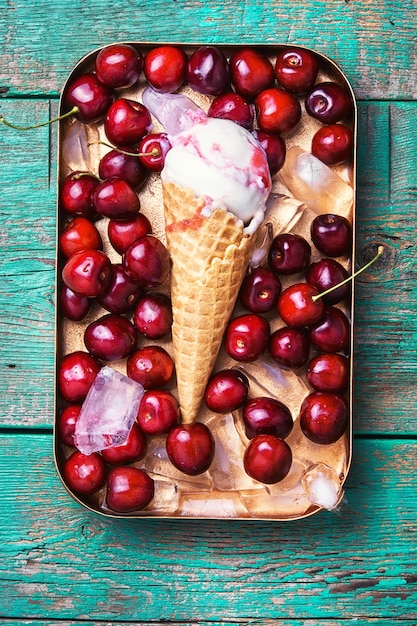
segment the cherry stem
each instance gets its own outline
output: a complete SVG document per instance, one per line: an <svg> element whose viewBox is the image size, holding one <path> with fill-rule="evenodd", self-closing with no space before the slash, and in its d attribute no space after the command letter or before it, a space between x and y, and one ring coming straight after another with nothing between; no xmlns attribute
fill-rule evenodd
<svg viewBox="0 0 417 626"><path fill-rule="evenodd" d="M317 295L313 295L312 299L314 302L326 295L330 293L341 286L342 286L355 278L360 274L371 266L383 253L384 249L382 245L378 246L377 254L365 265L346 279L337 284L322 292Z"/></svg>
<svg viewBox="0 0 417 626"><path fill-rule="evenodd" d="M77 113L79 110L77 106L74 106L71 110L64 114L53 119L35 125L25 126L14 125L8 121L0 114L0 122L12 129L20 131L25 131L38 128L59 121Z"/></svg>
<svg viewBox="0 0 417 626"><path fill-rule="evenodd" d="M160 151L156 147L151 150L153 151L142 153L134 153L126 151L125 151L110 144L101 140L97 142L92 142L87 145L90 145L99 144L110 148L115 151L128 156L133 156L137 157L142 156L151 156L156 157L160 155Z"/></svg>

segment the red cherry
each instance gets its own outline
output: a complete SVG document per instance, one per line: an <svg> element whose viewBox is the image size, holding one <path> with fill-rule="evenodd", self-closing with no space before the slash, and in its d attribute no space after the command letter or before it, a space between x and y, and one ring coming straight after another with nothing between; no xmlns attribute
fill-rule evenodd
<svg viewBox="0 0 417 626"><path fill-rule="evenodd" d="M89 219L97 218L97 213L93 201L93 194L100 181L94 176L88 173L76 171L68 175L64 181L60 191L60 205L63 210L72 216L82 216Z"/></svg>
<svg viewBox="0 0 417 626"><path fill-rule="evenodd" d="M171 381L174 371L174 363L171 357L166 350L159 346L146 346L139 349L129 356L127 363L127 375L134 380L142 385L146 389L153 389L165 386Z"/></svg>
<svg viewBox="0 0 417 626"><path fill-rule="evenodd" d="M74 439L75 427L82 407L81 404L71 404L65 408L59 413L57 421L57 431L58 437L61 443L68 446L74 447Z"/></svg>
<svg viewBox="0 0 417 626"><path fill-rule="evenodd" d="M213 118L226 119L233 121L248 130L252 128L254 117L254 113L253 106L248 103L243 97L233 92L231 93L222 94L213 99L208 110L208 116Z"/></svg>
<svg viewBox="0 0 417 626"><path fill-rule="evenodd" d="M297 283L290 286L283 291L278 301L278 312L282 319L288 326L295 327L299 327L308 326L315 323L323 316L325 306L321 298L314 300L313 298L319 294L318 290L314 287L306 283Z"/></svg>
<svg viewBox="0 0 417 626"><path fill-rule="evenodd" d="M247 437L252 439L255 436L261 434L269 434L283 439L288 436L293 427L293 421L291 413L287 406L277 399L268 397L256 397L249 400L243 407L242 416L244 421Z"/></svg>
<svg viewBox="0 0 417 626"><path fill-rule="evenodd" d="M317 58L313 52L299 48L295 49L283 49L277 56L275 66L275 75L279 84L285 89L294 93L301 94L306 92L314 85L319 69L319 63Z"/></svg>
<svg viewBox="0 0 417 626"><path fill-rule="evenodd" d="M148 287L155 287L159 285L168 277L170 269L170 256L165 246L159 239L152 235L145 235L131 244L127 249L123 258L123 264L128 273L143 286Z"/></svg>
<svg viewBox="0 0 417 626"><path fill-rule="evenodd" d="M310 265L306 274L306 281L310 284L317 288L320 293L338 285L349 277L348 271L339 263L335 260L330 258L323 258L318 261ZM344 299L349 298L351 291L351 283L349 282L338 287L329 293L323 296L323 299L326 304L335 304Z"/></svg>
<svg viewBox="0 0 417 626"><path fill-rule="evenodd" d="M92 299L75 293L64 284L62 284L60 288L59 301L61 312L66 318L75 321L80 321L86 317L90 310L92 303Z"/></svg>
<svg viewBox="0 0 417 626"><path fill-rule="evenodd" d="M84 342L87 349L90 353L97 358L108 361L114 361L124 359L135 350L137 342L137 331L131 322L126 318L121 315L113 314L107 314L90 323L87 327L84 334Z"/></svg>
<svg viewBox="0 0 417 626"><path fill-rule="evenodd" d="M218 413L228 413L241 407L246 401L249 389L249 382L245 375L237 370L231 369L225 369L215 373L208 382L205 392L204 397L207 407L211 410Z"/></svg>
<svg viewBox="0 0 417 626"><path fill-rule="evenodd" d="M138 157L144 167L153 172L159 172L163 170L166 155L171 148L171 144L166 133L150 133L143 138L139 143L138 148Z"/></svg>
<svg viewBox="0 0 417 626"><path fill-rule="evenodd" d="M85 398L98 373L101 368L101 364L96 358L84 351L76 351L66 355L59 361L58 368L58 384L59 390L63 398L68 402L72 404L82 402Z"/></svg>
<svg viewBox="0 0 417 626"><path fill-rule="evenodd" d="M124 180L134 189L140 188L145 182L148 176L148 172L141 162L138 156L134 156L130 154L125 153L130 151L125 147L123 152L116 150L111 150L100 159L99 166L99 175L102 180L113 178L120 178Z"/></svg>
<svg viewBox="0 0 417 626"><path fill-rule="evenodd" d="M96 123L102 119L111 105L116 95L113 90L99 81L95 73L90 72L81 75L74 79L68 86L65 91L63 98L66 108L71 108L76 107L77 111L76 115L81 122L88 124Z"/></svg>
<svg viewBox="0 0 417 626"><path fill-rule="evenodd" d="M135 305L137 301L141 296L143 292L143 288L127 274L122 264L115 264L111 266L110 279L105 291L98 297L99 304L105 309L111 313L118 314L129 312Z"/></svg>
<svg viewBox="0 0 417 626"><path fill-rule="evenodd" d="M310 343L308 335L303 329L293 328L285 326L272 333L270 341L269 350L272 358L281 365L291 368L299 368L306 364L308 360L310 351Z"/></svg>
<svg viewBox="0 0 417 626"><path fill-rule="evenodd" d="M95 66L97 77L103 84L116 89L127 88L133 86L138 80L142 70L143 62L142 54L131 45L118 43L109 45L101 49L96 58Z"/></svg>
<svg viewBox="0 0 417 626"><path fill-rule="evenodd" d="M302 431L306 437L315 443L326 445L336 442L342 435L346 429L348 416L348 408L345 400L341 395L324 392L314 392L305 398L302 404L300 414L300 426Z"/></svg>
<svg viewBox="0 0 417 626"><path fill-rule="evenodd" d="M135 191L125 180L118 178L110 178L100 183L97 187L93 195L93 199L94 205L98 213L103 216L108 218L121 220L130 218L139 212L140 208L140 203L138 195Z"/></svg>
<svg viewBox="0 0 417 626"><path fill-rule="evenodd" d="M353 232L351 223L345 217L334 214L324 214L322 215L317 215L313 220L311 224L311 237L314 244L319 251L329 257L335 257L350 253L352 248Z"/></svg>
<svg viewBox="0 0 417 626"><path fill-rule="evenodd" d="M317 391L339 393L343 393L347 388L349 380L349 362L348 358L340 354L331 353L329 354L319 354L310 361L307 368L307 379L311 386Z"/></svg>
<svg viewBox="0 0 417 626"><path fill-rule="evenodd" d="M308 114L318 120L325 124L333 124L351 116L353 111L352 99L350 94L347 89L336 83L331 81L326 81L314 85L307 94L305 100L305 108Z"/></svg>
<svg viewBox="0 0 417 626"><path fill-rule="evenodd" d="M339 352L347 350L349 346L350 334L350 324L345 314L339 309L335 307L326 307L322 318L315 324L310 327L309 334L310 340L317 348L323 352Z"/></svg>
<svg viewBox="0 0 417 626"><path fill-rule="evenodd" d="M281 290L281 283L278 277L273 271L268 268L259 266L255 268L249 273L245 277L240 288L239 297L241 304L252 313L265 313L272 310L276 306Z"/></svg>
<svg viewBox="0 0 417 626"><path fill-rule="evenodd" d="M202 423L196 422L197 423L179 425L173 428L168 435L166 443L166 448L169 458L174 466L181 471L189 475L198 475L209 469L214 456L214 439L208 427Z"/></svg>
<svg viewBox="0 0 417 626"><path fill-rule="evenodd" d="M267 434L261 434L255 436L250 442L245 452L243 461L245 471L249 476L258 481L267 484L273 484L282 480L286 477L290 470L292 462L292 455L291 450L287 443L281 439L273 435Z"/></svg>
<svg viewBox="0 0 417 626"><path fill-rule="evenodd" d="M283 233L276 236L273 240L270 247L268 255L268 261L271 268L278 274L289 275L303 271L309 265L311 252L311 246L302 236L295 234L287 233Z"/></svg>
<svg viewBox="0 0 417 626"><path fill-rule="evenodd" d="M106 481L106 467L104 461L100 455L96 453L88 455L83 454L76 450L65 462L63 468L63 478L69 489L80 495L91 495L103 487Z"/></svg>
<svg viewBox="0 0 417 626"><path fill-rule="evenodd" d="M173 92L180 88L185 80L188 59L184 51L178 47L167 45L163 45L151 49L145 54L144 63L144 72L147 79L151 86L157 91L163 93Z"/></svg>
<svg viewBox="0 0 417 626"><path fill-rule="evenodd" d="M273 133L269 133L259 130L255 130L253 133L264 150L266 155L271 176L274 176L282 167L284 163L286 154L286 144L284 139L279 135Z"/></svg>
<svg viewBox="0 0 417 626"><path fill-rule="evenodd" d="M168 391L157 389L146 391L143 396L138 410L137 421L140 427L145 434L151 436L163 435L169 433L172 428L178 423L180 415L178 400Z"/></svg>
<svg viewBox="0 0 417 626"><path fill-rule="evenodd" d="M229 86L230 82L228 61L222 51L218 48L213 46L205 45L196 49L188 60L187 71L187 79L190 86L196 91L204 94L215 95L215 96L225 92Z"/></svg>
<svg viewBox="0 0 417 626"><path fill-rule="evenodd" d="M238 361L252 362L259 358L265 350L268 344L270 336L270 329L268 321L259 315L255 314L243 314L232 319L227 326L225 334L224 343L227 354Z"/></svg>
<svg viewBox="0 0 417 626"><path fill-rule="evenodd" d="M104 122L104 128L106 136L110 143L118 147L127 146L131 146L137 144L152 127L152 120L149 112L141 103L125 98L118 98L109 108L106 114Z"/></svg>
<svg viewBox="0 0 417 626"><path fill-rule="evenodd" d="M108 225L108 236L111 243L114 248L119 254L123 255L127 249L133 242L147 234L152 234L152 227L148 218L143 213L139 213L128 219L120 220L110 219Z"/></svg>
<svg viewBox="0 0 417 626"><path fill-rule="evenodd" d="M350 128L340 123L324 126L317 130L312 139L311 149L311 153L329 166L339 164L352 158L353 142L353 136Z"/></svg>
<svg viewBox="0 0 417 626"><path fill-rule="evenodd" d="M255 103L258 125L262 131L279 134L289 132L297 125L301 118L301 106L297 98L290 93L283 90L272 87L263 91L256 96Z"/></svg>
<svg viewBox="0 0 417 626"><path fill-rule="evenodd" d="M112 468L109 472L107 482L106 503L109 508L118 513L127 513L138 510L142 510L150 503L154 496L154 480L144 471L135 467L126 466Z"/></svg>
<svg viewBox="0 0 417 626"><path fill-rule="evenodd" d="M82 250L72 255L67 261L62 271L62 277L64 282L71 290L80 295L88 297L96 297L103 293L109 283L111 270L111 264L109 259L105 253L99 250L92 250Z"/></svg>
<svg viewBox="0 0 417 626"><path fill-rule="evenodd" d="M102 250L103 246L102 240L99 232L94 224L89 220L84 217L76 217L66 224L59 238L59 246L62 253L67 257L69 257L76 252L86 249L95 249Z"/></svg>
<svg viewBox="0 0 417 626"><path fill-rule="evenodd" d="M170 332L172 323L172 307L170 298L163 294L155 293L148 293L142 297L136 306L133 316L133 323L140 333L151 339L158 339L166 335Z"/></svg>
<svg viewBox="0 0 417 626"><path fill-rule="evenodd" d="M274 79L274 72L272 64L266 56L251 48L242 48L232 54L229 60L231 81L237 93L246 98L252 100L262 91L272 86Z"/></svg>
<svg viewBox="0 0 417 626"><path fill-rule="evenodd" d="M101 451L102 456L106 462L112 465L116 465L135 462L145 457L147 450L147 439L137 423L133 423L132 427L125 442L120 445L107 448Z"/></svg>

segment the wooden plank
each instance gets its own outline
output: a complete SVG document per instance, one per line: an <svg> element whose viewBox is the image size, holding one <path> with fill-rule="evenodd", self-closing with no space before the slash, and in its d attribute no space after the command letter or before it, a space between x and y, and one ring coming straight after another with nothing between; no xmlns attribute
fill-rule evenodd
<svg viewBox="0 0 417 626"><path fill-rule="evenodd" d="M393 432L416 433L417 417L415 411L415 346L417 342L416 264L413 244L416 240L415 206L416 202L416 176L414 164L417 147L416 103L377 103L359 104L358 204L357 208L358 264L368 257L377 243L383 243L387 252L376 267L357 279L355 382L355 428L357 432ZM2 254L0 258L1 293L0 298L0 333L3 347L0 358L0 395L1 399L0 424L11 425L49 426L53 419L54 298L54 282L56 191L56 128L44 128L25 134L0 127L0 143L2 192L0 196ZM8 100L2 102L2 113L24 124L31 120L47 120L51 112L47 101Z"/></svg>
<svg viewBox="0 0 417 626"><path fill-rule="evenodd" d="M417 620L416 520L417 516L417 496L414 483L417 467L416 441L360 440L355 444L353 465L347 482L346 500L339 512L320 512L309 519L286 523L182 520L111 520L87 511L69 497L58 479L52 460L52 436L33 433L2 434L0 441L0 485L2 496L0 511L0 575L3 618L15 619L132 621L136 623L180 622L267 623L272 619L308 623L318 619L337 624L347 619L365 622L369 618L391 620Z"/></svg>
<svg viewBox="0 0 417 626"><path fill-rule="evenodd" d="M57 95L72 68L81 57L97 47L116 41L156 41L231 43L293 43L313 48L338 62L350 78L359 97L363 99L413 99L417 93L417 58L415 44L417 13L414 0L366 2L324 0L301 3L297 0L248 0L241 2L236 0L203 2L195 0L141 0L137 2L112 3L57 0L53 3L38 3L33 0L20 0L5 4L0 16L2 38L0 87L11 95L34 94Z"/></svg>

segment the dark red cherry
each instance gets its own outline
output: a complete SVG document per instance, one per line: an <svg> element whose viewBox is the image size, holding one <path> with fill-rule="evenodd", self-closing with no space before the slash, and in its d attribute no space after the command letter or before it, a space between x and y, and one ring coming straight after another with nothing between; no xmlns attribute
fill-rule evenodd
<svg viewBox="0 0 417 626"><path fill-rule="evenodd" d="M171 144L166 133L149 133L139 142L138 149L139 159L143 166L152 172L159 172L163 170L166 155L171 148Z"/></svg>
<svg viewBox="0 0 417 626"><path fill-rule="evenodd" d="M109 283L111 270L111 264L109 259L105 253L100 250L86 249L75 253L68 259L62 270L62 278L67 287L74 292L82 296L91 297L96 297L103 293Z"/></svg>
<svg viewBox="0 0 417 626"><path fill-rule="evenodd" d="M148 176L148 172L140 161L139 157L123 153L117 150L110 150L107 154L103 156L99 163L99 175L102 180L113 178L120 178L127 182L133 189L137 189L143 186ZM123 148L124 152L130 152L131 149Z"/></svg>
<svg viewBox="0 0 417 626"><path fill-rule="evenodd" d="M130 466L113 467L109 472L107 480L106 503L109 508L118 513L127 513L144 509L152 500L154 496L154 481L144 470Z"/></svg>
<svg viewBox="0 0 417 626"><path fill-rule="evenodd" d="M165 246L159 239L152 235L145 235L131 244L126 251L123 260L123 264L128 273L143 286L148 287L154 287L159 285L168 277L170 269L170 256Z"/></svg>
<svg viewBox="0 0 417 626"><path fill-rule="evenodd" d="M146 435L151 436L163 435L169 433L172 428L177 425L180 415L178 400L167 390L153 389L145 392L140 403L137 417L137 421L141 429Z"/></svg>
<svg viewBox="0 0 417 626"><path fill-rule="evenodd" d="M274 176L282 167L284 163L286 154L286 144L284 139L279 134L269 133L259 130L255 130L253 133L264 150L266 155L271 176Z"/></svg>
<svg viewBox="0 0 417 626"><path fill-rule="evenodd" d="M58 366L58 388L63 398L69 403L74 404L82 402L85 398L98 373L101 368L101 364L96 358L84 351L76 351L66 355L60 359Z"/></svg>
<svg viewBox="0 0 417 626"><path fill-rule="evenodd" d="M133 423L132 427L125 442L122 445L114 446L102 450L101 454L106 462L112 465L118 465L126 463L133 463L145 457L147 450L147 439L137 423Z"/></svg>
<svg viewBox="0 0 417 626"><path fill-rule="evenodd" d="M248 438L252 438L256 435L263 434L270 434L283 439L288 436L293 427L293 421L291 413L287 406L280 401L274 398L261 396L252 398L243 406L242 415L246 430L246 434Z"/></svg>
<svg viewBox="0 0 417 626"><path fill-rule="evenodd" d="M113 314L107 314L90 323L87 327L84 334L84 342L87 349L90 353L97 358L108 361L114 361L124 359L135 350L137 341L137 331L131 322L126 318L121 315Z"/></svg>
<svg viewBox="0 0 417 626"><path fill-rule="evenodd" d="M292 462L292 453L290 448L287 443L280 438L270 434L258 434L250 442L245 452L243 462L245 471L249 476L258 481L267 484L273 484L279 482L285 478L290 470Z"/></svg>
<svg viewBox="0 0 417 626"><path fill-rule="evenodd" d="M64 94L64 98L65 107L69 109L77 106L77 111L76 115L80 121L87 124L91 124L100 121L105 115L115 98L115 94L113 90L99 81L95 73L89 72L81 75L74 79L67 87Z"/></svg>
<svg viewBox="0 0 417 626"><path fill-rule="evenodd" d="M326 307L323 315L321 319L310 327L309 332L310 341L322 352L339 352L347 350L349 346L350 334L350 324L345 314L339 309L335 307Z"/></svg>
<svg viewBox="0 0 417 626"><path fill-rule="evenodd" d="M98 185L93 195L93 199L94 205L98 213L103 216L112 219L117 219L121 220L130 218L139 212L140 208L140 203L138 195L132 187L124 180L120 178L111 178L105 180Z"/></svg>
<svg viewBox="0 0 417 626"><path fill-rule="evenodd" d="M311 237L314 244L319 251L329 257L336 257L351 253L353 236L352 225L345 217L334 214L323 214L315 217L311 224Z"/></svg>
<svg viewBox="0 0 417 626"><path fill-rule="evenodd" d="M287 90L297 94L301 94L305 93L314 85L319 69L319 63L317 58L314 53L308 50L299 48L293 49L283 49L277 56L275 66L275 75L280 86Z"/></svg>
<svg viewBox="0 0 417 626"><path fill-rule="evenodd" d="M80 321L86 317L90 310L92 303L92 299L75 293L64 284L62 284L60 288L59 300L61 313L68 319L75 321Z"/></svg>
<svg viewBox="0 0 417 626"><path fill-rule="evenodd" d="M86 249L97 249L102 250L103 246L101 236L95 225L91 221L84 217L76 217L69 222L65 226L59 237L59 246L62 253L67 257L69 257L76 252Z"/></svg>
<svg viewBox="0 0 417 626"><path fill-rule="evenodd" d="M338 262L331 258L323 258L318 261L311 264L306 273L306 281L310 284L317 288L320 293L334 287L349 278L349 272ZM335 304L350 297L351 291L351 283L349 281L322 297L326 304Z"/></svg>
<svg viewBox="0 0 417 626"><path fill-rule="evenodd" d="M166 448L169 458L174 466L179 470L188 475L198 475L209 469L213 459L215 446L213 437L208 427L202 423L196 422L197 423L179 425L173 428L168 435L166 443Z"/></svg>
<svg viewBox="0 0 417 626"><path fill-rule="evenodd" d="M243 279L239 294L239 298L242 305L252 313L265 313L272 310L276 306L281 290L281 282L278 277L273 271L266 267L259 266L253 269Z"/></svg>
<svg viewBox="0 0 417 626"><path fill-rule="evenodd" d="M142 213L138 213L132 217L122 220L110 219L108 223L108 236L111 243L114 248L119 254L123 255L131 244L145 235L152 234L152 227L148 218Z"/></svg>
<svg viewBox="0 0 417 626"><path fill-rule="evenodd" d="M302 329L285 326L272 333L269 345L269 351L274 361L286 367L293 368L299 368L306 364L308 360L310 351L310 343L308 334Z"/></svg>
<svg viewBox="0 0 417 626"><path fill-rule="evenodd" d="M323 316L325 307L322 297L316 300L314 299L319 293L316 288L306 283L296 283L285 289L281 294L277 304L278 312L285 324L292 327L299 327L308 326L315 323Z"/></svg>
<svg viewBox="0 0 417 626"><path fill-rule="evenodd" d="M204 396L205 403L210 410L219 413L228 413L241 407L246 401L249 389L249 382L246 376L237 370L231 369L225 369L217 372L209 379Z"/></svg>
<svg viewBox="0 0 417 626"><path fill-rule="evenodd" d="M348 418L348 407L345 399L341 395L325 392L313 392L305 398L302 404L300 414L300 426L302 431L307 438L316 443L326 445L336 442L346 430Z"/></svg>
<svg viewBox="0 0 417 626"><path fill-rule="evenodd" d="M231 81L237 93L245 98L252 100L262 91L272 86L274 82L274 70L272 64L266 56L252 48L242 48L232 54L229 60Z"/></svg>
<svg viewBox="0 0 417 626"><path fill-rule="evenodd" d="M172 306L170 298L164 294L156 293L147 293L138 301L133 314L133 322L138 331L143 335L151 339L159 339L170 333L172 322Z"/></svg>
<svg viewBox="0 0 417 626"><path fill-rule="evenodd" d="M110 279L105 291L98 297L99 304L105 309L111 313L117 314L126 313L133 309L136 303L143 293L143 288L137 284L137 282L128 275L121 263L112 264L111 270Z"/></svg>
<svg viewBox="0 0 417 626"><path fill-rule="evenodd" d="M106 114L104 122L104 128L106 136L111 144L119 147L135 145L149 132L152 126L152 120L149 112L143 104L127 98L118 98L109 108Z"/></svg>
<svg viewBox="0 0 417 626"><path fill-rule="evenodd" d="M86 455L77 450L66 460L63 466L63 478L69 489L77 494L86 496L91 495L103 487L106 482L106 467L103 458L97 453Z"/></svg>
<svg viewBox="0 0 417 626"><path fill-rule="evenodd" d="M190 86L196 91L204 94L215 95L219 95L223 93L228 89L230 82L228 61L221 49L217 47L208 45L204 45L196 49L192 54L188 61L187 70L187 80Z"/></svg>
<svg viewBox="0 0 417 626"><path fill-rule="evenodd" d="M118 43L109 45L101 49L96 58L95 66L97 77L102 83L115 89L127 88L132 86L137 82L142 71L143 63L143 58L141 53L132 46L127 44Z"/></svg>
<svg viewBox="0 0 417 626"><path fill-rule="evenodd" d="M283 233L276 236L273 240L270 247L268 255L268 261L271 268L278 274L289 275L303 271L309 265L311 253L311 246L302 236L295 234L287 233Z"/></svg>
<svg viewBox="0 0 417 626"><path fill-rule="evenodd" d="M208 116L213 118L226 119L230 120L249 130L252 128L254 117L254 113L253 106L241 96L238 94L232 92L228 93L222 94L213 99L208 110Z"/></svg>
<svg viewBox="0 0 417 626"><path fill-rule="evenodd" d="M144 73L150 85L157 91L163 93L173 92L180 88L185 80L188 60L187 56L181 48L169 45L158 46L146 52L144 60Z"/></svg>
<svg viewBox="0 0 417 626"><path fill-rule="evenodd" d="M270 336L270 329L268 321L259 315L250 313L241 315L234 318L229 322L225 333L224 344L227 354L238 361L252 362L259 358L266 349Z"/></svg>
<svg viewBox="0 0 417 626"><path fill-rule="evenodd" d="M75 428L82 406L81 404L71 404L63 409L58 415L57 424L57 432L59 441L63 444L69 446L74 447L74 438Z"/></svg>
<svg viewBox="0 0 417 626"><path fill-rule="evenodd" d="M139 383L146 389L155 389L164 386L170 382L173 376L174 370L174 364L173 360L166 350L159 346L145 346L137 350L129 356L127 363L127 376Z"/></svg>
<svg viewBox="0 0 417 626"><path fill-rule="evenodd" d="M305 107L308 114L318 120L325 124L333 124L347 118L351 117L353 110L352 98L347 89L336 83L331 81L327 81L315 84L307 94L305 100Z"/></svg>
<svg viewBox="0 0 417 626"><path fill-rule="evenodd" d="M100 182L98 178L86 172L75 171L68 175L64 181L60 191L60 205L63 210L72 216L82 216L89 219L93 219L97 217L97 213L93 201L93 194L99 183Z"/></svg>
<svg viewBox="0 0 417 626"><path fill-rule="evenodd" d="M299 100L292 94L283 90L272 87L259 93L255 100L255 105L258 124L260 129L265 132L275 133L280 134L289 132L297 125L301 118L301 106Z"/></svg>
<svg viewBox="0 0 417 626"><path fill-rule="evenodd" d="M317 391L339 393L343 393L347 388L349 380L349 360L344 355L333 353L327 354L320 354L315 357L308 363L307 370L307 379L310 385Z"/></svg>
<svg viewBox="0 0 417 626"><path fill-rule="evenodd" d="M311 153L329 166L335 165L351 159L353 151L353 137L351 129L343 124L340 123L323 126L317 130L312 139L311 149Z"/></svg>

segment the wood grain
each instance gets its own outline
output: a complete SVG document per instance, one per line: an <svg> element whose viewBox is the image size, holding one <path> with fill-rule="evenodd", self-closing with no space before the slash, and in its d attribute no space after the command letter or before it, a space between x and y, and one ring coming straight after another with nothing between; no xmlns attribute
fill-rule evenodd
<svg viewBox="0 0 417 626"><path fill-rule="evenodd" d="M57 477L51 456L53 439L49 435L13 434L1 436L0 473L2 500L0 515L2 602L4 616L20 618L123 620L151 623L153 619L202 623L226 619L250 623L255 620L333 618L396 617L400 602L403 619L417 620L417 575L415 563L417 496L411 477L417 472L416 441L359 440L355 445L354 462L346 487L346 499L339 513L321 512L310 518L295 523L165 520L111 520L89 512L70 498Z"/></svg>

